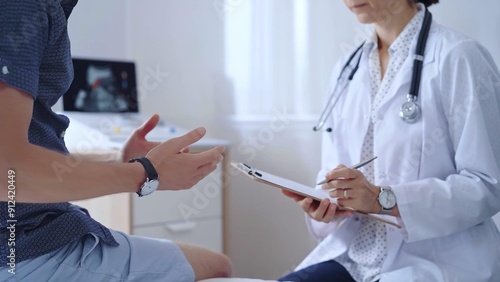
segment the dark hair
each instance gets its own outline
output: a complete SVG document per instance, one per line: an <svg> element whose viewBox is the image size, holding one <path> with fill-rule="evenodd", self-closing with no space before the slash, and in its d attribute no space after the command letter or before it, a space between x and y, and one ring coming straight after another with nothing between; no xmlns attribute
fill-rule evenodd
<svg viewBox="0 0 500 282"><path fill-rule="evenodd" d="M439 3L439 0L414 0L414 2L422 3L427 7L431 6L431 5Z"/></svg>

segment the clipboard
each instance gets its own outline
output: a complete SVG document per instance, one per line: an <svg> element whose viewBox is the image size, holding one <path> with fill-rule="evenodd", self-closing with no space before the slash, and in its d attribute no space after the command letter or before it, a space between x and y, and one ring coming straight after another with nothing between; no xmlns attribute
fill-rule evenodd
<svg viewBox="0 0 500 282"><path fill-rule="evenodd" d="M330 199L331 202L336 204L337 202L335 198L330 198L328 192L321 190L317 190L313 188L291 180L280 177L264 171L253 168L243 163L232 162L231 165L251 179L264 184L289 191L296 194L311 198L316 201L320 201L326 198ZM351 210L361 216L371 218L396 227L401 229L401 226L395 223L365 212L358 211L348 208L342 208L340 209Z"/></svg>

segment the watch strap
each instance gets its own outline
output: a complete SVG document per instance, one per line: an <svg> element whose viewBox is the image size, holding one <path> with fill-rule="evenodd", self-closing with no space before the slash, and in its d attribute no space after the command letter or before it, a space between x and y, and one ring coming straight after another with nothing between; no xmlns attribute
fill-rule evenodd
<svg viewBox="0 0 500 282"><path fill-rule="evenodd" d="M382 205L381 208L380 214L385 215L390 215L392 212L393 208L387 209L385 209Z"/></svg>
<svg viewBox="0 0 500 282"><path fill-rule="evenodd" d="M129 160L129 163L138 162L142 164L146 172L147 176L147 181L155 180L158 179L158 174L152 163L151 164L150 160L145 157L140 157L142 158L134 158Z"/></svg>

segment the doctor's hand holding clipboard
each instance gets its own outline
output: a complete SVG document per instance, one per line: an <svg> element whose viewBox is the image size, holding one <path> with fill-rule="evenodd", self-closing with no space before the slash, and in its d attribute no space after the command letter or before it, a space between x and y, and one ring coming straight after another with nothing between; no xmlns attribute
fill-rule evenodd
<svg viewBox="0 0 500 282"><path fill-rule="evenodd" d="M329 191L329 196L337 201L332 202L330 199L326 198L319 201L309 197L295 193L286 189L282 190L283 194L295 200L304 211L304 212L317 221L327 223L337 219L351 216L357 213L364 215L379 213L381 209L380 205L377 201L379 188L373 185L367 181L363 174L356 170L375 160L378 157L373 157L350 167L340 165L329 173L325 179L317 184L325 191ZM353 182L358 182L359 190L347 189L342 187L354 187ZM389 224L393 223L384 221ZM401 227L395 224L396 227Z"/></svg>
<svg viewBox="0 0 500 282"><path fill-rule="evenodd" d="M250 178L256 181L282 190L285 195L295 200L310 217L318 221L327 223L340 218L344 219L355 214L361 216L382 222L398 228L402 228L399 224L393 221L374 215L381 210L376 204L374 208L373 199L366 202L359 201L359 199L370 198L377 195L378 187L368 186L361 186L361 190L357 190L341 188L331 188L329 183L335 180L349 180L349 182L356 180L342 177L336 178L329 177L319 182L316 186L320 185L325 189L315 189L309 186L287 179L283 178L253 167L243 163L236 163L234 162L230 164ZM344 166L337 167L356 170L370 163L378 157L372 157L348 168ZM363 208L354 208L350 206L354 203L357 207L357 202ZM341 227L343 223L339 223L336 228ZM338 202L352 200L349 202ZM364 183L370 183L365 180ZM351 196L347 196L350 192Z"/></svg>
<svg viewBox="0 0 500 282"><path fill-rule="evenodd" d="M296 201L308 216L320 222L328 223L334 220L354 215L354 211L349 210L345 209L338 209L338 205L336 203L332 203L329 199L324 199L320 201L316 201L311 198L300 195L285 189L282 189L282 193L286 196L291 198Z"/></svg>

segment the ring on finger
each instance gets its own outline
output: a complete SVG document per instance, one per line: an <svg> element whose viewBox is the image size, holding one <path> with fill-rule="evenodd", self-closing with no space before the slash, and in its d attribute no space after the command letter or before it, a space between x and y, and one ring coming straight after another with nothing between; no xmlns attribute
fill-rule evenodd
<svg viewBox="0 0 500 282"><path fill-rule="evenodd" d="M347 194L347 190L345 190L347 189L343 190L343 194L344 198L348 198Z"/></svg>

